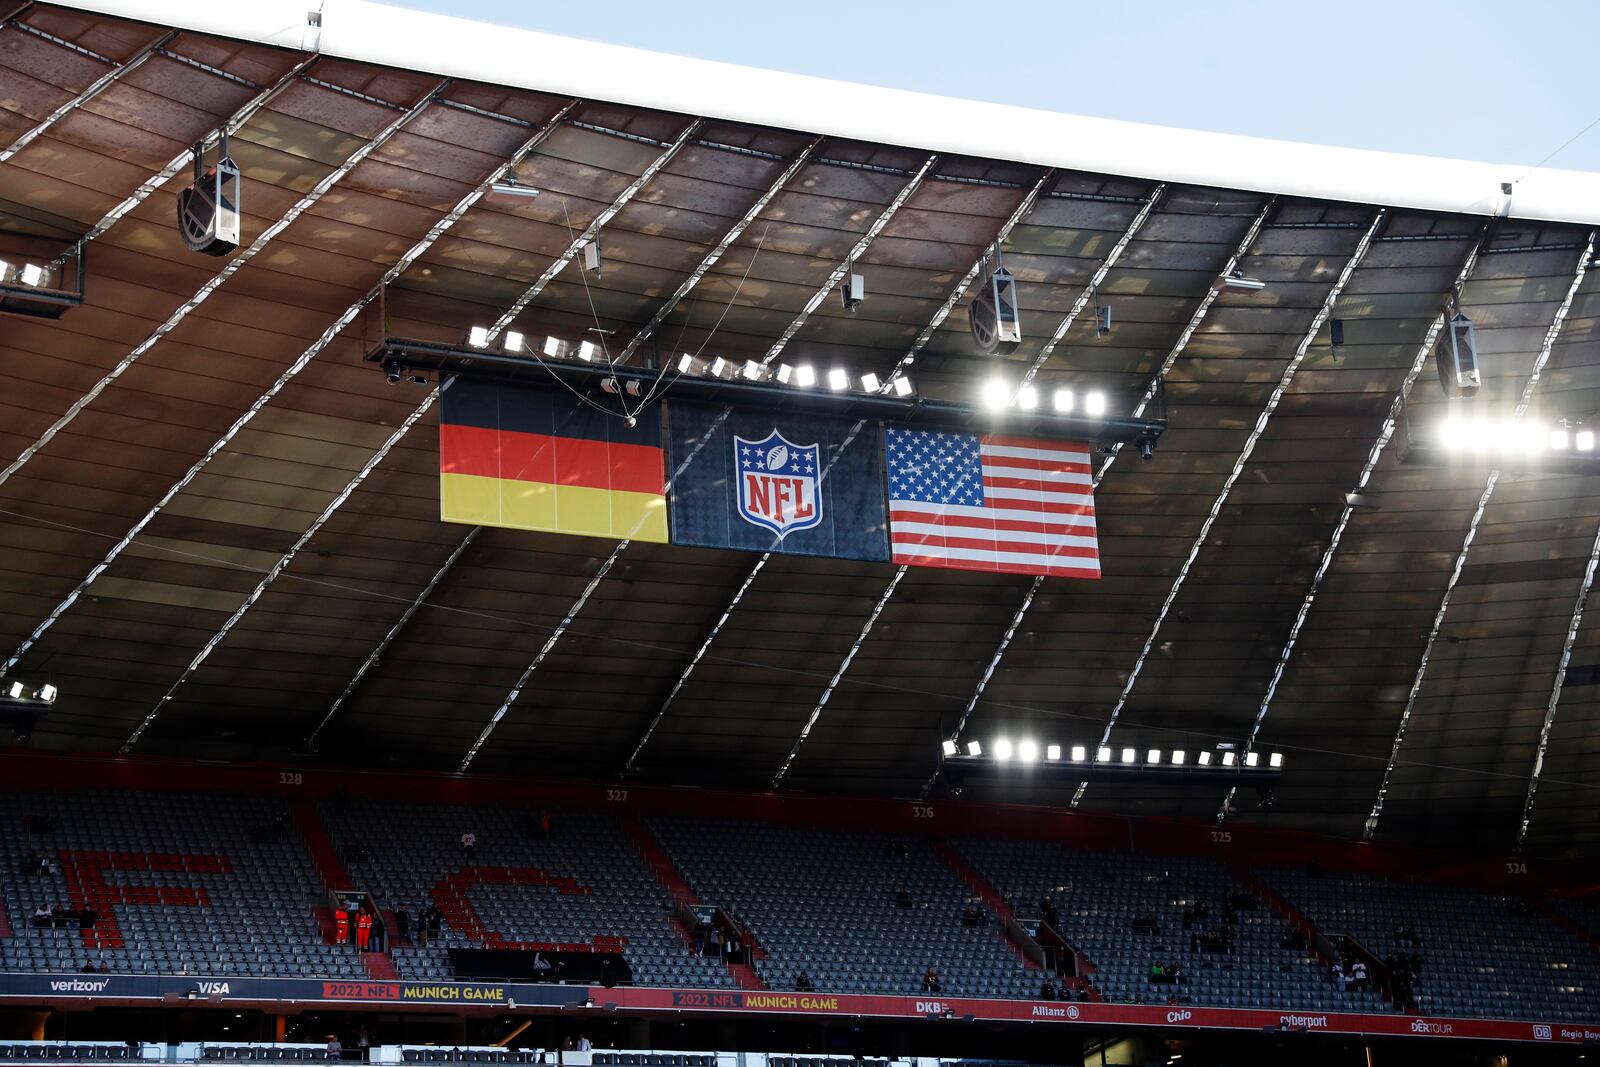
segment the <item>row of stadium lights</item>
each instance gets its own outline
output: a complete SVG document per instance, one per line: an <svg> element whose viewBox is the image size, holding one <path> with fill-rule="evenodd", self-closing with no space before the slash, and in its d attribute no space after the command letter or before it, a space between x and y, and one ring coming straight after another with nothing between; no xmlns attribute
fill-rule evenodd
<svg viewBox="0 0 1600 1067"><path fill-rule="evenodd" d="M51 269L47 266L31 263L16 265L4 260L0 260L0 284L15 283L37 288L42 288L50 277Z"/></svg>
<svg viewBox="0 0 1600 1067"><path fill-rule="evenodd" d="M1451 417L1444 421L1440 440L1445 446L1460 451L1538 453L1544 451L1593 453L1596 446L1595 432L1588 428L1575 428L1567 422L1549 429L1532 423L1496 422L1480 419L1471 420Z"/></svg>
<svg viewBox="0 0 1600 1067"><path fill-rule="evenodd" d="M1007 762L1014 758L1020 763L1034 763L1039 761L1041 750L1036 740L1014 742L1001 736L992 743L992 758L998 762ZM1233 767L1241 763L1249 769L1261 766L1261 753L1254 751L1245 752L1241 760L1234 750L1222 750L1218 755L1209 750L1200 750L1195 757L1195 765L1202 767L1212 766L1215 760L1221 767ZM1102 745L1094 749L1093 763L1131 765L1139 763L1139 750L1134 747L1123 747L1119 753L1111 747ZM1188 752L1179 748L1164 754L1158 747L1146 750L1144 762L1146 766L1161 766L1165 755L1168 765L1178 767L1188 765ZM1090 747L1085 745L1073 745L1068 752L1069 763L1089 763ZM1048 744L1043 749L1044 760L1051 762L1062 762L1063 748L1058 744ZM972 739L965 744L966 756L981 759L984 749L980 740ZM946 739L941 748L946 757L956 757L961 751L955 739ZM1281 769L1284 761L1283 752L1274 752L1267 756L1266 765L1273 769Z"/></svg>
<svg viewBox="0 0 1600 1067"><path fill-rule="evenodd" d="M5 685L3 692L6 697L12 700L31 699L49 704L53 704L58 694L58 689L52 684L47 682L39 686L30 694L27 687L21 680L13 680Z"/></svg>
<svg viewBox="0 0 1600 1067"><path fill-rule="evenodd" d="M885 391L884 381L871 371L853 378L847 370L837 367L821 372L810 364L768 366L752 359L741 363L718 356L708 361L687 353L680 355L675 365L678 374L705 375L726 380L741 379L752 382L772 382L808 389L823 385L830 391L841 393L857 388L861 393L880 394ZM1029 384L1016 389L997 376L986 383L981 394L985 406L995 410L1014 407L1028 412L1040 408L1041 392ZM595 362L601 354L595 342L584 340L574 344L550 335L542 342L542 354L550 359L574 357L584 362ZM1056 413L1071 414L1078 408L1078 398L1072 389L1055 389L1051 400ZM1082 397L1082 412L1089 417L1102 417L1108 409L1105 394L1096 390ZM528 351L528 338L516 331L506 331L501 340L502 349L513 354ZM891 378L886 391L895 397L908 398L916 392L910 379L903 375ZM489 347L491 339L488 327L471 326L468 345L481 349Z"/></svg>

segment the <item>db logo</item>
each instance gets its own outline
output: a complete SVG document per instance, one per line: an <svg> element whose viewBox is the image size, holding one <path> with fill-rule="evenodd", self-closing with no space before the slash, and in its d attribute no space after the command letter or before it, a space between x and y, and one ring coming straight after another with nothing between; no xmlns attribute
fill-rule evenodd
<svg viewBox="0 0 1600 1067"><path fill-rule="evenodd" d="M1552 1040L1552 1031L1551 1027L1547 1025L1536 1024L1532 1026L1533 1037L1538 1040Z"/></svg>
<svg viewBox="0 0 1600 1067"><path fill-rule="evenodd" d="M1193 1013L1188 1010L1180 1010L1178 1011L1169 1011L1166 1017L1166 1021L1170 1023L1186 1022L1193 1018Z"/></svg>
<svg viewBox="0 0 1600 1067"><path fill-rule="evenodd" d="M1079 1018L1080 1014L1079 1008L1074 1004L1067 1006L1066 1013L1066 1017L1075 1020Z"/></svg>

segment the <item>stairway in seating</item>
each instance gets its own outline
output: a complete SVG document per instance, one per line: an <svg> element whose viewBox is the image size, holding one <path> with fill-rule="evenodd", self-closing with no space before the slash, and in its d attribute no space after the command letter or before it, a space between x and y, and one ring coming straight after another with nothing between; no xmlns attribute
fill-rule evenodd
<svg viewBox="0 0 1600 1067"><path fill-rule="evenodd" d="M353 885L336 848L329 837L324 823L313 802L306 800L295 800L290 803L290 811L296 827L327 889L334 890L351 889Z"/></svg>
<svg viewBox="0 0 1600 1067"><path fill-rule="evenodd" d="M627 838L649 867L656 879L676 904L692 908L699 903L697 895L643 821L636 816L627 816L619 820ZM750 965L742 963L723 962L728 972L745 990L767 990L766 984ZM675 907L670 916L671 924L678 933L688 951L695 952L695 939L692 931L686 928ZM766 953L751 937L752 957L762 957Z"/></svg>
<svg viewBox="0 0 1600 1067"><path fill-rule="evenodd" d="M1039 969L1039 964L1020 947L1009 935L1009 925L1014 915L1014 909L999 891L992 886L983 875L946 841L938 840L933 843L934 851L999 920L1000 935L1005 944L1031 969ZM1099 999L1097 991L1092 998Z"/></svg>
<svg viewBox="0 0 1600 1067"><path fill-rule="evenodd" d="M361 962L368 976L374 980L391 981L398 981L400 977L387 953L367 951L360 953Z"/></svg>
<svg viewBox="0 0 1600 1067"><path fill-rule="evenodd" d="M8 938L14 936L14 932L10 922L8 913L3 900L0 900L0 938Z"/></svg>

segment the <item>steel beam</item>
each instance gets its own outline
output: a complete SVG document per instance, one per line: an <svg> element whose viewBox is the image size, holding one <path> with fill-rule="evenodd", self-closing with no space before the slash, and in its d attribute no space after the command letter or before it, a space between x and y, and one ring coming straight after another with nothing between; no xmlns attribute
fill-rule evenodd
<svg viewBox="0 0 1600 1067"><path fill-rule="evenodd" d="M768 551L760 556L729 603L711 628L653 716L624 766L624 773L632 773L643 750L677 697L757 577L771 559L772 553ZM892 388L894 382L910 370L918 355L963 296L988 260L987 251L974 262L890 373L880 390L885 392ZM1003 223L990 245L1003 244L1017 224L1029 213L1040 194L1055 172L1047 170ZM835 459L855 438L863 424L858 422L835 455Z"/></svg>
<svg viewBox="0 0 1600 1067"><path fill-rule="evenodd" d="M782 172L713 249L709 252L662 306L654 314L650 320L627 344L616 361L625 365L641 343L653 335L667 317L720 259L768 205L788 184L809 160L822 141L820 137L810 142Z"/></svg>
<svg viewBox="0 0 1600 1067"><path fill-rule="evenodd" d="M1416 701L1423 683L1433 650L1474 540L1501 473L1500 468L1493 468L1489 474L1442 595L1403 709L1377 796L1363 828L1363 837L1370 840L1374 836L1384 808L1388 790ZM1513 421L1521 418L1531 405L1534 393L1588 269L1595 249L1596 231L1591 231L1568 290L1558 307L1546 334L1527 381L1511 417Z"/></svg>
<svg viewBox="0 0 1600 1067"><path fill-rule="evenodd" d="M1432 323L1395 397L1337 522L1278 657L1247 739L1244 751L1246 755L1252 751L1313 604L1356 509L1348 499L1366 490L1384 450L1394 435L1411 389L1425 367L1443 328L1451 306L1459 300L1461 292L1477 263L1486 235L1485 229L1480 230L1452 285L1445 307ZM1237 792L1235 785L1229 789L1218 811L1217 822L1225 821Z"/></svg>
<svg viewBox="0 0 1600 1067"><path fill-rule="evenodd" d="M144 47L126 62L115 66L70 100L62 104L38 124L21 135L0 153L0 165L8 162L75 109L89 101L126 75L141 66L166 45L179 35L174 29ZM101 61L107 57L97 56Z"/></svg>
<svg viewBox="0 0 1600 1067"><path fill-rule="evenodd" d="M57 420L0 472L0 486L4 484L156 344L169 334L221 286L375 150L429 106L443 88L442 84L421 101L352 153L341 166L327 174L280 218L263 230L249 246L232 257L225 266L181 305L144 340L138 344L84 394Z"/></svg>
<svg viewBox="0 0 1600 1067"><path fill-rule="evenodd" d="M405 271L497 183L550 133L576 105L576 100L565 106L540 130L466 195L384 273L376 286L349 306L277 379L130 529L52 611L39 624L0 667L0 675L7 674L86 590L101 576L155 517L195 479L217 454L224 450L267 404L376 299L383 288Z"/></svg>
<svg viewBox="0 0 1600 1067"><path fill-rule="evenodd" d="M1026 617L1045 580L1044 576L1035 576L988 662L951 735L958 738L964 730L1021 624ZM1132 413L1135 418L1141 417L1153 401L1162 383L1205 318L1218 295L1218 289L1209 287ZM1276 202L1276 197L1269 197L1264 203L1222 269L1219 276L1231 273L1253 244ZM1094 474L1091 490L1097 489L1122 448L1120 441ZM938 777L938 769L923 786L920 796L926 798Z"/></svg>
<svg viewBox="0 0 1600 1067"><path fill-rule="evenodd" d="M572 241L566 251L552 263L530 287L522 293L488 330L488 342L492 343L540 293L546 285L570 263L658 172L670 162L701 127L705 120L697 118L690 123L670 146L653 160L640 175L623 190L610 206L600 213L577 239Z"/></svg>
<svg viewBox="0 0 1600 1067"><path fill-rule="evenodd" d="M1100 741L1101 746L1107 744L1169 613L1233 488L1241 476L1255 448L1320 330L1387 217L1387 209L1380 209L1375 214L1312 320L1246 440L1245 444L1207 515L1157 614L1155 622L1136 659L1109 717ZM1088 784L1081 782L1071 801L1072 808L1079 804Z"/></svg>

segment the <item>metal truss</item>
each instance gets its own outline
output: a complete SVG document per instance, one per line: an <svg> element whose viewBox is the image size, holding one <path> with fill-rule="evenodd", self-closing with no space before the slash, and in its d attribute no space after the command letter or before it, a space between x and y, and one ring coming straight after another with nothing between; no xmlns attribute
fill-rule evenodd
<svg viewBox="0 0 1600 1067"><path fill-rule="evenodd" d="M458 769L464 774L486 741L525 687L528 679L567 631L604 575L608 572L632 541L624 540L615 547L557 627L553 631L532 662L466 753ZM938 157L929 157L920 170L885 209L853 249L848 259L831 274L829 279L785 332L784 336L762 359L762 365L770 364L781 351L782 347L843 276L851 260L863 253L920 183ZM667 484L669 491L673 481L692 462L711 435L727 418L733 408L724 407L710 430L682 461ZM659 162L663 162L697 130L700 123L697 119ZM586 243L599 228L598 222L578 241ZM763 555L751 577L763 567L767 557ZM502 315L503 322L497 325L498 330L511 321ZM633 754L635 759L643 745L642 741ZM656 723L665 711L664 707L657 714ZM573 255L582 245L575 242ZM706 648L703 643L700 653Z"/></svg>
<svg viewBox="0 0 1600 1067"><path fill-rule="evenodd" d="M1479 499L1440 601L1403 709L1376 799L1363 828L1363 837L1370 840L1374 836L1382 814L1393 773L1428 666L1451 601L1479 527L1502 472L1498 467L1491 470ZM1596 231L1591 231L1568 290L1556 311L1511 418L1514 422L1526 413L1577 293L1587 272L1595 249Z"/></svg>
<svg viewBox="0 0 1600 1067"><path fill-rule="evenodd" d="M772 556L770 551L761 555L671 688L637 743L624 767L624 773L634 772L639 757L678 695ZM890 373L879 390L887 392L894 382L908 372L919 354L974 281L988 259L987 252L978 258L962 278ZM991 244L1003 244L1015 227L1029 213L1040 194L1055 172L1048 169L1037 181L1000 228ZM864 423L858 422L833 456L834 460L854 441Z"/></svg>
<svg viewBox="0 0 1600 1067"><path fill-rule="evenodd" d="M443 84L360 147L339 167L325 176L278 219L264 230L249 246L232 257L222 269L198 289L146 338L132 349L0 473L0 486L4 484L144 355L172 331L240 269L403 126L425 110L443 88Z"/></svg>
<svg viewBox="0 0 1600 1067"><path fill-rule="evenodd" d="M348 307L276 380L133 526L50 613L39 624L0 667L0 675L8 673L85 591L105 572L154 518L194 480L216 455L223 451L266 405L378 297L383 288L404 272L497 183L547 136L577 104L571 101L510 157L467 194L384 273L378 284Z"/></svg>
<svg viewBox="0 0 1600 1067"><path fill-rule="evenodd" d="M1312 320L1246 440L1245 444L1207 515L1157 614L1156 619L1133 665L1110 715L1100 741L1101 746L1107 744L1169 613L1234 486L1241 476L1259 440L1293 380L1309 349L1387 217L1387 209L1381 209L1375 214ZM1070 803L1074 808L1080 803L1089 783L1081 781Z"/></svg>
<svg viewBox="0 0 1600 1067"><path fill-rule="evenodd" d="M667 165L702 126L705 120L697 118L690 123L674 142L652 161L640 175L622 191L610 206L599 214L585 230L495 322L488 332L488 342L492 343L521 313L539 294L547 284L567 266L663 167Z"/></svg>
<svg viewBox="0 0 1600 1067"><path fill-rule="evenodd" d="M950 737L959 737L965 728L1045 581L1044 576L1035 576L980 677ZM1205 318L1218 295L1218 289L1209 287L1133 411L1135 418L1142 416L1157 394L1160 386ZM1229 275L1252 246L1276 202L1276 197L1268 197L1219 274ZM1091 490L1097 489L1123 447L1120 441L1094 474ZM939 773L937 769L918 794L924 798L931 791Z"/></svg>
<svg viewBox="0 0 1600 1067"><path fill-rule="evenodd" d="M649 322L629 340L617 359L619 363L627 363L640 344L653 335L667 317L723 256L767 206L788 184L809 160L822 141L820 136L805 147L721 240L702 260L671 296L654 314Z"/></svg>
<svg viewBox="0 0 1600 1067"><path fill-rule="evenodd" d="M1445 308L1433 321L1395 397L1352 490L1346 499L1363 492L1369 483L1385 449L1395 433L1411 389L1423 370L1444 327L1449 308L1459 300L1462 290L1476 266L1486 238L1486 229L1479 231L1467 256L1454 280ZM1246 755L1253 750L1276 693L1308 616L1356 508L1347 502L1336 524L1276 662L1247 739L1244 751ZM1216 816L1218 823L1225 821L1237 792L1237 786L1232 786L1226 794Z"/></svg>
<svg viewBox="0 0 1600 1067"><path fill-rule="evenodd" d="M1055 348L1093 298L1100 285L1147 220L1165 190L1165 184L1158 184L1146 198L1118 241L1103 259L1071 308L1025 374L1022 385L1029 383L1049 359ZM788 772L803 745L886 605L910 567L902 563L897 569L814 707L799 736L772 780L771 787L776 788ZM905 367L903 363L895 368L897 374ZM976 270L962 284L969 284Z"/></svg>
<svg viewBox="0 0 1600 1067"><path fill-rule="evenodd" d="M920 186L939 157L935 154L929 156L919 169L899 191L889 205L878 216L845 258L830 274L822 285L785 329L763 358L763 365L774 361L816 309L841 281L854 261L864 254L878 235L888 224L901 207Z"/></svg>
<svg viewBox="0 0 1600 1067"><path fill-rule="evenodd" d="M142 65L179 35L175 29L143 48L126 62L118 65L107 57L97 55L19 23L19 27L83 53L103 62L112 63L114 67L71 99L58 107L38 124L21 135L0 153L0 164L6 163L77 108L89 101L123 77Z"/></svg>

